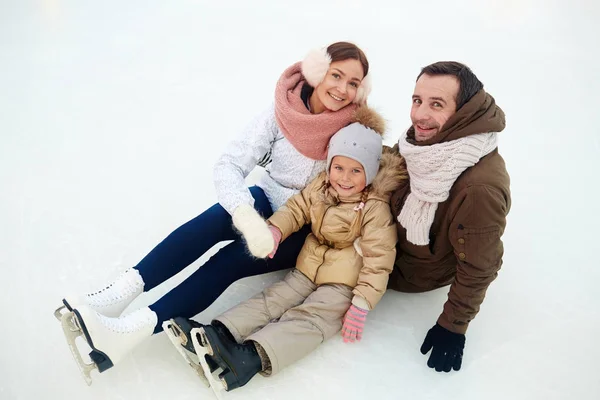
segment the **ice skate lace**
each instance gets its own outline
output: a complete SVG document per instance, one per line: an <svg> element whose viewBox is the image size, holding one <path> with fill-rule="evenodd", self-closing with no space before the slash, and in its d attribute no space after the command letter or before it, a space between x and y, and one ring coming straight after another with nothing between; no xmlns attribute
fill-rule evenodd
<svg viewBox="0 0 600 400"><path fill-rule="evenodd" d="M121 274L117 279L106 287L96 292L86 294L86 298L89 304L94 307L107 307L127 299L142 289L144 285L138 270L130 269Z"/></svg>
<svg viewBox="0 0 600 400"><path fill-rule="evenodd" d="M95 313L105 327L116 333L132 333L149 326L154 326L156 323L153 313L147 309L141 309L135 311L128 315L116 318L107 317L101 314Z"/></svg>

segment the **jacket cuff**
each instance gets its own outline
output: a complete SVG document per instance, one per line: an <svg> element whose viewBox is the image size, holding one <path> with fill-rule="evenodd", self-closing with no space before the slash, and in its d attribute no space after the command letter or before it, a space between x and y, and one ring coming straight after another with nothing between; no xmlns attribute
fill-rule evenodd
<svg viewBox="0 0 600 400"><path fill-rule="evenodd" d="M371 310L369 304L366 299L360 296L356 295L353 296L352 303L353 305L364 310L370 311Z"/></svg>
<svg viewBox="0 0 600 400"><path fill-rule="evenodd" d="M465 334L468 327L468 323L460 321L455 321L453 322L448 319L445 313L442 313L439 317L437 321L438 324L449 331L459 334Z"/></svg>
<svg viewBox="0 0 600 400"><path fill-rule="evenodd" d="M281 243L291 235L292 228L288 226L287 226L285 218L280 218L276 211L267 221L268 224L278 228L282 235L281 240Z"/></svg>

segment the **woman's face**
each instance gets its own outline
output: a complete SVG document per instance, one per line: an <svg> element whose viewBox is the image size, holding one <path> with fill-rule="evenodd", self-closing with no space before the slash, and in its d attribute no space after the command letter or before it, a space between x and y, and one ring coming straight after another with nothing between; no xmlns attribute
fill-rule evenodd
<svg viewBox="0 0 600 400"><path fill-rule="evenodd" d="M347 60L332 62L326 75L322 82L316 87L311 98L311 108L314 113L320 113L326 110L333 111L337 111L352 103L357 94L357 91L364 77L362 64L358 60L352 59Z"/></svg>

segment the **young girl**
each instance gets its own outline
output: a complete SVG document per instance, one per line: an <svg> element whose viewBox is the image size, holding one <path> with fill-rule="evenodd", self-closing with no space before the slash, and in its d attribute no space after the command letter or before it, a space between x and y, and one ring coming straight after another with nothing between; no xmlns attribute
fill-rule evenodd
<svg viewBox="0 0 600 400"><path fill-rule="evenodd" d="M290 236L272 259L258 259L249 255L240 236L257 233L269 240L259 239L253 241L251 247L253 253L264 257L271 251L272 241L269 228L265 220L289 198L303 188L325 168L328 142L332 135L355 120L354 114L358 106L365 102L370 91L368 62L363 52L353 44L339 41L322 50L313 51L304 60L293 65L284 71L276 86L274 105L254 120L237 140L232 143L214 167L215 186L219 203L175 230L136 265L97 292L65 297L61 308L54 313L61 321L74 355L81 367L87 382L91 384L90 369L97 368L101 372L115 365L134 347L149 336L162 330L162 323L176 316L192 317L206 308L233 282L241 278L288 268L294 264L308 231L304 229ZM233 240L182 283L153 304L125 315L120 315L138 295L155 287L178 273L216 244L228 240ZM244 178L258 165L267 165L267 172L258 186L247 189ZM75 337L83 334L91 349L92 364L85 365L75 345ZM251 95L241 103L253 100Z"/></svg>
<svg viewBox="0 0 600 400"><path fill-rule="evenodd" d="M379 301L386 290L387 282L395 260L396 226L388 204L390 195L408 178L402 157L391 152L382 154L382 137L371 128L376 128L381 133L382 123L370 113L370 129L356 122L334 134L329 146L327 169L268 219L270 235L245 235L251 250L257 241L271 241L273 249L270 256L277 253L277 246L306 224L311 224L311 232L306 239L296 263L296 268L280 281L253 298L231 309L206 326L180 318L172 320L190 340L190 327L199 327L199 342L208 350L211 368L222 367L220 379L227 391L245 385L258 371L267 376L274 374L308 354L341 329L345 341L360 340L366 317Z"/></svg>

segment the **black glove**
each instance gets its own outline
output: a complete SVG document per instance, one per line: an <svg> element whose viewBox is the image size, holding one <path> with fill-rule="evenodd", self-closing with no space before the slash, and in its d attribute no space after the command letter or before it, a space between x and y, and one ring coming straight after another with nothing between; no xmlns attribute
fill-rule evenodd
<svg viewBox="0 0 600 400"><path fill-rule="evenodd" d="M424 356L433 346L433 349L428 361L427 365L439 372L450 372L452 368L457 372L461 367L464 347L466 338L464 334L455 333L448 330L437 324L429 330L423 343L420 350Z"/></svg>

